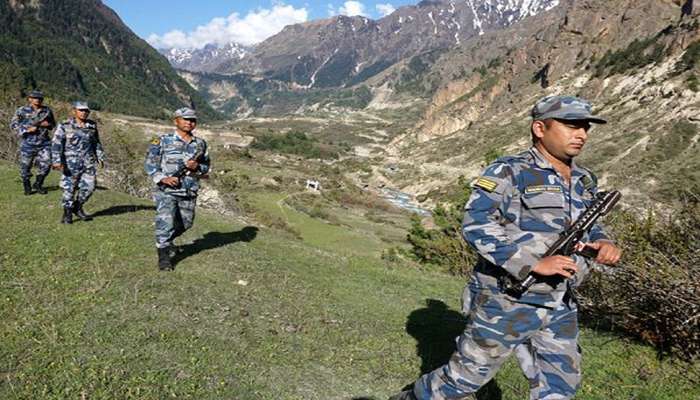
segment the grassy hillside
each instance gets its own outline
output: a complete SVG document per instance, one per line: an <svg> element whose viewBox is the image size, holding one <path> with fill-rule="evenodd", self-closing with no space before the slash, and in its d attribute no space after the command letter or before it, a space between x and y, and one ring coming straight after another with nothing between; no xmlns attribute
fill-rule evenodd
<svg viewBox="0 0 700 400"><path fill-rule="evenodd" d="M461 320L455 310L463 283L447 275L387 265L375 257L333 253L327 249L200 210L194 229L186 234L175 273L158 273L153 242L153 210L150 202L99 189L85 209L97 215L93 222L61 226L56 173L49 176L50 195L23 197L15 167L0 161L0 218L5 226L0 237L0 391L2 399L161 399L382 399L412 381L421 373L445 361L452 349L451 340L460 330ZM687 399L700 397L700 389L686 379L686 367L658 360L652 350L609 334L584 329L583 338L585 383L577 399ZM528 385L511 362L498 374L496 382L478 396L482 399L525 399ZM337 227L336 235L342 235L343 227Z"/></svg>

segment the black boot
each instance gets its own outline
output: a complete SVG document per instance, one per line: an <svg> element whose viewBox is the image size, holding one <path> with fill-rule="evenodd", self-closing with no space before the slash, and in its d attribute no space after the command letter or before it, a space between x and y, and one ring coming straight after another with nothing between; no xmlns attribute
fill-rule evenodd
<svg viewBox="0 0 700 400"><path fill-rule="evenodd" d="M416 398L414 395L412 390L407 390L399 393L395 395L390 397L389 400L416 400Z"/></svg>
<svg viewBox="0 0 700 400"><path fill-rule="evenodd" d="M76 201L74 204L73 208L73 212L80 220L85 221L91 221L93 218L89 215L85 213L82 207L82 203Z"/></svg>
<svg viewBox="0 0 700 400"><path fill-rule="evenodd" d="M43 184L45 177L46 176L37 176L36 180L33 186L33 187L37 193L42 194L47 194L47 189L43 188Z"/></svg>
<svg viewBox="0 0 700 400"><path fill-rule="evenodd" d="M70 207L64 207L64 213L62 218L61 223L66 224L72 224L72 211Z"/></svg>
<svg viewBox="0 0 700 400"><path fill-rule="evenodd" d="M174 270L171 261L170 250L169 246L164 248L158 248L158 264L159 270L164 271L169 271Z"/></svg>
<svg viewBox="0 0 700 400"><path fill-rule="evenodd" d="M29 178L23 178L23 181L24 195L31 195L32 193L31 185L30 182Z"/></svg>

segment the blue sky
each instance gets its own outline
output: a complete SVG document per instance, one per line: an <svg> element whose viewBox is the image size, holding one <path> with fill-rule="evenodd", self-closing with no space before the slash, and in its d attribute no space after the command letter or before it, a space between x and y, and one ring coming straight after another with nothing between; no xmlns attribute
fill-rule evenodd
<svg viewBox="0 0 700 400"><path fill-rule="evenodd" d="M416 4L418 0L266 0L262 1L206 0L103 0L105 4L117 12L125 23L137 34L157 47L168 47L191 48L203 47L207 42L216 43L224 43L232 40L247 45L257 43L278 32L286 25L342 14L349 15L363 15L370 18L377 19L398 7L409 4Z"/></svg>

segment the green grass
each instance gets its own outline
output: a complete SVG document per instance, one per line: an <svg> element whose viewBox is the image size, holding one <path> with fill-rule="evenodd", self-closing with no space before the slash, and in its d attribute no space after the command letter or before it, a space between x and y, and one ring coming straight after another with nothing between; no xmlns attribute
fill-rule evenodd
<svg viewBox="0 0 700 400"><path fill-rule="evenodd" d="M294 228L298 230L304 242L327 251L345 255L349 254L379 256L385 247L373 231L376 227L363 227L355 221L352 225L335 225L321 219L311 217L288 206L284 201L290 195L282 193L268 193L251 194L251 201L260 209L283 220ZM343 215L342 220L350 222L349 216Z"/></svg>
<svg viewBox="0 0 700 400"><path fill-rule="evenodd" d="M455 311L463 282L445 274L384 265L373 257L337 254L265 229L259 230L200 209L193 229L182 238L186 255L171 274L157 272L153 233L153 212L150 202L107 190L98 190L85 208L98 215L94 221L60 225L59 190L28 197L21 195L16 167L0 162L0 217L4 224L0 240L0 390L1 399L223 399L383 399L418 377L422 358L434 364L449 354L451 338L461 325ZM684 379L686 367L657 360L653 350L606 334L583 330L585 384L577 399L691 399L700 397L700 390ZM512 362L506 365L482 399L525 399L528 386ZM406 331L406 322L420 316L425 328L411 336ZM438 312L425 308L425 299L443 300L449 308ZM52 173L47 184L56 187L57 176Z"/></svg>

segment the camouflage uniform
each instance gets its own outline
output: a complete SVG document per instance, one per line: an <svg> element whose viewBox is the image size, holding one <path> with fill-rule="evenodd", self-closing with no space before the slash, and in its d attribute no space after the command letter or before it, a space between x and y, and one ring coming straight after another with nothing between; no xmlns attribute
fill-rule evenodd
<svg viewBox="0 0 700 400"><path fill-rule="evenodd" d="M462 229L463 237L480 255L469 282L462 296L463 309L469 318L464 332L457 340L457 350L447 364L421 377L410 391L403 391L390 399L394 400L437 399L468 399L493 377L510 354L515 352L529 382L531 399L570 399L580 385L580 352L578 344L577 306L571 290L583 280L589 269L589 261L575 255L573 259L579 269L570 280L559 276L537 277L537 282L518 298L505 293L503 282L513 279L523 281L540 261L541 257L562 232L590 206L597 191L597 180L591 172L578 166L570 159L570 182L563 178L535 145L530 150L515 156L501 158L486 168L482 176L474 181L472 194L466 205ZM590 103L578 98L567 96L550 96L539 100L531 112L534 121L563 120L607 123L604 119L592 115ZM594 226L581 240L591 242L608 239L599 226ZM560 136L549 145L559 146L567 137ZM560 130L550 135L563 135ZM589 129L582 125L577 129Z"/></svg>
<svg viewBox="0 0 700 400"><path fill-rule="evenodd" d="M473 185L474 190L466 206L462 229L464 238L478 251L479 257L469 284L469 320L464 334L457 339L457 350L448 364L420 378L413 389L417 399L465 399L490 380L514 349L525 342L526 347L519 349L520 357L529 362L525 372L530 381L531 399L567 399L573 396L580 383L580 353L578 345L577 305L569 290L580 283L588 271L588 261L581 257L573 256L580 270L570 281L558 276L542 278L518 299L504 293L499 282L508 274L519 280L525 279L550 244L556 240L559 234L589 206L597 190L594 175L572 162L570 185L566 183L539 151L533 146L529 151L496 160ZM594 226L585 241L594 241L607 238L599 226Z"/></svg>
<svg viewBox="0 0 700 400"><path fill-rule="evenodd" d="M98 163L104 162L105 155L100 141L96 123L88 118L81 128L76 118L72 118L59 124L54 133L51 149L53 164L63 164L63 174L60 185L63 190L62 203L64 209L77 209L88 200L96 188L96 168Z"/></svg>
<svg viewBox="0 0 700 400"><path fill-rule="evenodd" d="M199 189L199 175L209 172L210 163L206 141L201 138L192 136L192 140L187 144L175 131L168 134L164 134L153 140L149 146L145 161L145 171L156 185L153 196L156 204L155 235L157 249L170 248L174 239L182 234L192 226L195 215L195 209L197 193ZM184 166L186 161L193 159L198 152L202 152L203 156L198 160L199 164L197 174L188 174L181 177L179 186L175 188L159 184L162 179L173 175Z"/></svg>
<svg viewBox="0 0 700 400"><path fill-rule="evenodd" d="M30 104L17 109L14 116L11 121L10 128L15 131L20 141L20 174L23 181L31 178L31 168L36 160L38 166L37 181L43 182L44 179L50 171L51 161L51 142L49 134L56 124L52 110L46 106L42 106L36 111ZM48 121L51 125L47 127L37 126L37 130L33 132L27 132L30 127L41 122L40 119Z"/></svg>

